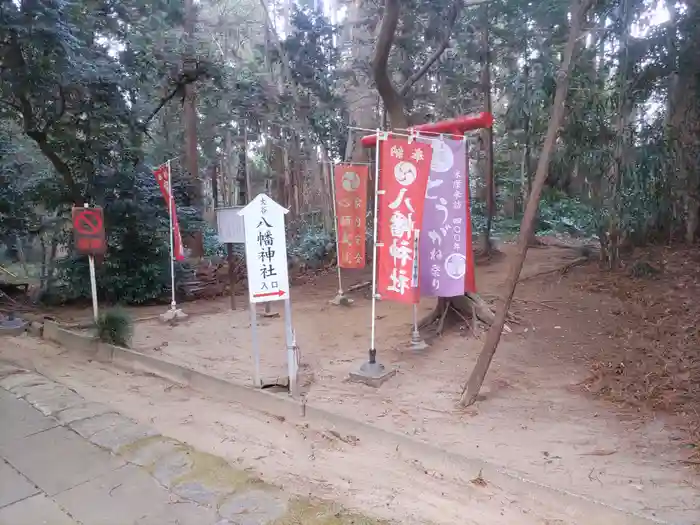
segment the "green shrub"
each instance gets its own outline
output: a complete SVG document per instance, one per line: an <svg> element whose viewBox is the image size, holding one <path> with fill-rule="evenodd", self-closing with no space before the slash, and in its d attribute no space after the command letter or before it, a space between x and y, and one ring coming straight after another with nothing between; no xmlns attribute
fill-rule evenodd
<svg viewBox="0 0 700 525"><path fill-rule="evenodd" d="M120 308L113 308L100 315L97 325L97 334L100 341L122 347L129 347L133 333L133 321L129 313Z"/></svg>

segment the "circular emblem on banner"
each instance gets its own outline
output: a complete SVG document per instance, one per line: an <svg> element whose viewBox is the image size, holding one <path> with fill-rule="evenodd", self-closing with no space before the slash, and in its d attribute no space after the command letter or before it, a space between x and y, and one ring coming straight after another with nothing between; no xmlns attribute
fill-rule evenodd
<svg viewBox="0 0 700 525"><path fill-rule="evenodd" d="M454 165L454 155L448 144L440 140L432 140L432 153L431 170L433 171L442 173L448 171Z"/></svg>
<svg viewBox="0 0 700 525"><path fill-rule="evenodd" d="M409 186L416 180L417 176L417 169L411 162L401 161L395 166L394 171L394 175L397 182L403 186Z"/></svg>
<svg viewBox="0 0 700 525"><path fill-rule="evenodd" d="M459 279L463 278L466 273L466 258L463 254L453 253L448 256L445 261L445 268L447 275L451 278L455 279Z"/></svg>
<svg viewBox="0 0 700 525"><path fill-rule="evenodd" d="M360 178L358 174L354 172L348 171L343 174L342 179L342 186L345 191L350 192L355 192L359 188L360 184Z"/></svg>

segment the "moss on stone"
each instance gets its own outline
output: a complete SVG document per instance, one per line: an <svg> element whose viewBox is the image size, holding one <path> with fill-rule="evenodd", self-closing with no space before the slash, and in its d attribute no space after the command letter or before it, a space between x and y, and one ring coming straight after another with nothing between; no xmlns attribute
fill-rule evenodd
<svg viewBox="0 0 700 525"><path fill-rule="evenodd" d="M376 519L347 511L339 505L303 499L299 499L290 504L288 512L282 517L275 521L270 525L390 525L390 522Z"/></svg>

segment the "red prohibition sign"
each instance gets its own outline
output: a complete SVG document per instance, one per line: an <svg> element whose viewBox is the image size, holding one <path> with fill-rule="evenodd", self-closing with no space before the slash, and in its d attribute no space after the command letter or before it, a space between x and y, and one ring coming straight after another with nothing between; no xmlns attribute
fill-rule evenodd
<svg viewBox="0 0 700 525"><path fill-rule="evenodd" d="M74 227L78 233L89 236L99 234L103 227L103 221L101 213L95 210L84 209L77 214L74 220Z"/></svg>

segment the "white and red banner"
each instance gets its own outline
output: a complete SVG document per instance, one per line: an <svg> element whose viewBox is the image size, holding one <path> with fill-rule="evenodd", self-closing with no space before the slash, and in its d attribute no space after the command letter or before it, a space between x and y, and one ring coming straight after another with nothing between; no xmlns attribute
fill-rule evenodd
<svg viewBox="0 0 700 525"><path fill-rule="evenodd" d="M416 303L420 300L418 265L419 239L421 226L423 221L423 210L432 157L431 146L414 140L410 141L404 138L390 137L380 144L380 162L378 230L377 292L382 299L412 304Z"/></svg>
<svg viewBox="0 0 700 525"><path fill-rule="evenodd" d="M338 264L340 268L355 269L365 268L367 190L369 171L367 165L339 164L334 167L334 178L336 203L338 246Z"/></svg>
<svg viewBox="0 0 700 525"><path fill-rule="evenodd" d="M169 181L171 174L169 164L166 163L160 166L154 171L154 175L158 183L166 204L171 214L172 220L173 242L173 255L176 261L181 261L185 259L181 235L177 218L175 202L170 193L169 188Z"/></svg>

